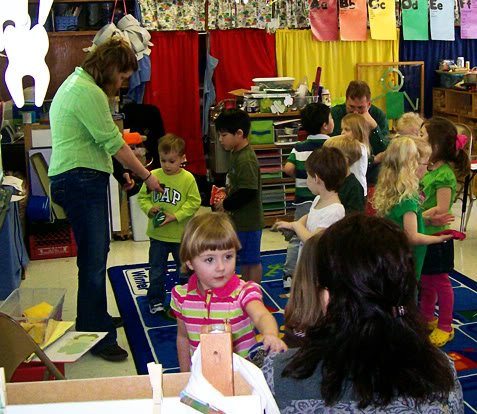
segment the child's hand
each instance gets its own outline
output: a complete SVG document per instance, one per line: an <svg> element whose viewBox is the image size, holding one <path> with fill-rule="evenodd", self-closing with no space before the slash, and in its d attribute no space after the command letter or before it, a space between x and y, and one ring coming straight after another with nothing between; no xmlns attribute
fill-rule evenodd
<svg viewBox="0 0 477 414"><path fill-rule="evenodd" d="M451 234L445 234L441 235L435 237L439 238L439 243L441 243L452 239L453 237L453 235Z"/></svg>
<svg viewBox="0 0 477 414"><path fill-rule="evenodd" d="M426 224L429 224L435 226L446 226L452 223L455 219L454 215L447 213L440 213L434 212L434 214L428 215L425 217Z"/></svg>
<svg viewBox="0 0 477 414"><path fill-rule="evenodd" d="M126 172L123 175L124 180L125 178L125 182L122 187L124 191L128 191L132 189L135 185L135 183L134 178L133 180L128 172Z"/></svg>
<svg viewBox="0 0 477 414"><path fill-rule="evenodd" d="M177 220L175 216L175 215L164 212L165 217L166 217L164 221L161 223L160 227L161 227L173 221L175 221Z"/></svg>
<svg viewBox="0 0 477 414"><path fill-rule="evenodd" d="M382 162L384 158L385 154L384 150L383 152L378 153L374 158L373 162L375 163L373 164L378 164Z"/></svg>
<svg viewBox="0 0 477 414"><path fill-rule="evenodd" d="M156 206L154 206L149 210L148 215L149 218L153 218L160 209L160 207Z"/></svg>
<svg viewBox="0 0 477 414"><path fill-rule="evenodd" d="M287 346L281 339L274 335L266 334L268 335L263 335L263 348L267 351L276 353L285 351L289 348Z"/></svg>
<svg viewBox="0 0 477 414"><path fill-rule="evenodd" d="M278 221L273 224L272 229L275 230L285 229L292 230L294 229L292 222L280 221Z"/></svg>

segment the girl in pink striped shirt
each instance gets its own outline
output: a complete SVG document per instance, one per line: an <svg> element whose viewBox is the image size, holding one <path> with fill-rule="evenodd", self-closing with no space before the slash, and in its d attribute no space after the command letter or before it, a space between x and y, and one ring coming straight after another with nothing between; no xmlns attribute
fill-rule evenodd
<svg viewBox="0 0 477 414"><path fill-rule="evenodd" d="M181 262L194 272L186 285L175 286L172 292L171 307L177 319L178 330L177 337L177 347L179 363L181 371L190 371L190 356L199 344L201 326L228 322L231 326L234 352L246 358L250 349L256 343L254 327L263 335L264 348L273 352L279 352L287 349L286 345L278 336L278 327L275 319L263 304L261 289L255 282L241 280L235 273L236 253L241 247L232 223L226 214L214 212L195 216L186 226L182 239L180 252Z"/></svg>

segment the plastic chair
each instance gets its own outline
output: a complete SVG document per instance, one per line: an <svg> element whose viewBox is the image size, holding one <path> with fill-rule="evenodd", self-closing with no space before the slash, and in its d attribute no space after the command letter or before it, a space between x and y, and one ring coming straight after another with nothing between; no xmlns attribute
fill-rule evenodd
<svg viewBox="0 0 477 414"><path fill-rule="evenodd" d="M63 375L48 357L40 348L18 322L5 313L0 312L0 366L4 367L5 371L6 381L9 382L18 366L28 358L34 352L46 367L45 374L45 381L49 373L59 380L66 380Z"/></svg>
<svg viewBox="0 0 477 414"><path fill-rule="evenodd" d="M476 169L471 168L470 173L465 177L464 181L458 181L459 187L456 196L456 200L460 198L462 201L462 206L460 230L461 231L465 232L468 223L475 198L472 191L472 182L477 172ZM472 130L468 125L461 123L455 123L455 125L459 134L463 134L467 136L468 140L464 149L468 154L470 162L477 159L477 147L474 142L474 136ZM469 200L468 211L467 208L467 198Z"/></svg>

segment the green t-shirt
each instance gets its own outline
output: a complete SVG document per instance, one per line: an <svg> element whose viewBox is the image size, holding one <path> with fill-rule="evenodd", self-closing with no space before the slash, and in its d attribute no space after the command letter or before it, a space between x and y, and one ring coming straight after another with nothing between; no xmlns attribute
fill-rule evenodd
<svg viewBox="0 0 477 414"><path fill-rule="evenodd" d="M178 174L172 175L165 174L161 168L150 171L160 182L164 190L161 194L155 191L149 192L145 183L142 186L138 196L138 203L146 216L153 206L157 206L167 213L175 215L177 220L160 227L154 228L153 221L150 217L148 221L147 235L153 239L166 242L179 243L184 232L185 226L194 215L200 207L201 199L197 184L193 175L189 172L183 169Z"/></svg>
<svg viewBox="0 0 477 414"><path fill-rule="evenodd" d="M403 229L404 225L403 221L404 215L408 212L412 212L416 214L417 218L417 230L419 233L426 234L426 230L422 214L422 210L417 197L415 198L410 198L403 200L392 208L386 217L393 221ZM418 281L420 280L422 268L427 249L427 245L416 245L412 247L415 260L416 276Z"/></svg>
<svg viewBox="0 0 477 414"><path fill-rule="evenodd" d="M338 194L341 202L345 209L346 214L357 212L364 212L365 208L366 199L364 193L363 187L353 173L350 173L345 179L342 185L339 190Z"/></svg>
<svg viewBox="0 0 477 414"><path fill-rule="evenodd" d="M50 161L48 175L53 176L80 167L97 170L109 173L113 172L111 156L117 153L124 144L121 133L112 118L107 97L103 90L96 84L94 80L84 69L77 67L73 73L63 82L53 99L49 113L52 137L52 153Z"/></svg>
<svg viewBox="0 0 477 414"><path fill-rule="evenodd" d="M425 199L422 205L423 212L437 205L437 190L441 188L451 188L451 199L449 207L449 212L454 201L456 193L457 182L454 171L449 164L445 163L435 170L429 171L425 174L421 181L421 188L425 196ZM449 227L447 226L430 226L426 226L426 234L433 234Z"/></svg>
<svg viewBox="0 0 477 414"><path fill-rule="evenodd" d="M237 209L231 209L230 213L237 231L255 231L264 228L263 208L261 198L261 179L258 161L255 153L249 145L238 151L232 151L230 159L230 167L227 176L227 191L230 196L240 189L249 189L258 190L252 198L244 205Z"/></svg>

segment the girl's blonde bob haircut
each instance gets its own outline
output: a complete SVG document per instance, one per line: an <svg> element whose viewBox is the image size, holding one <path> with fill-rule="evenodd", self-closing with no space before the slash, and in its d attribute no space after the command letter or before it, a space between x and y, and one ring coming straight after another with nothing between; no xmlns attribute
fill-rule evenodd
<svg viewBox="0 0 477 414"><path fill-rule="evenodd" d="M349 166L350 166L360 159L362 155L361 150L361 146L358 140L344 135L339 135L327 139L323 145L325 147L333 147L339 149L343 154L347 160Z"/></svg>
<svg viewBox="0 0 477 414"><path fill-rule="evenodd" d="M214 251L217 250L226 250L233 249L237 251L241 249L241 245L233 225L227 214L218 212L208 212L210 213L200 214L192 218L187 224L182 238L180 250L180 260L184 264L208 250Z"/></svg>

